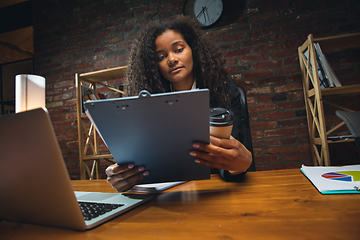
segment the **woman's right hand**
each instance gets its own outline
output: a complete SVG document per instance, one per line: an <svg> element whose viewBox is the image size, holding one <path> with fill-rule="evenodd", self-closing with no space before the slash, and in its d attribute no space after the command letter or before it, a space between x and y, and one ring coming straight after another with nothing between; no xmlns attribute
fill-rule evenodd
<svg viewBox="0 0 360 240"><path fill-rule="evenodd" d="M111 165L106 168L105 172L107 175L107 182L115 189L119 192L123 192L128 190L132 188L132 187L140 182L143 178L149 174L149 171L145 171L143 166L139 166L135 167L132 163L126 163L121 165L115 164Z"/></svg>

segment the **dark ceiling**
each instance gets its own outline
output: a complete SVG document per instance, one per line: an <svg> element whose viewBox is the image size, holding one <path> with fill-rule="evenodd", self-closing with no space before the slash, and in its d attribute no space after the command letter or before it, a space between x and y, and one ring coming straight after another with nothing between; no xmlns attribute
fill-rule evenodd
<svg viewBox="0 0 360 240"><path fill-rule="evenodd" d="M6 24L1 24L0 29L0 64L2 64L28 59L33 57L33 41L32 6L32 0L0 0L0 22Z"/></svg>

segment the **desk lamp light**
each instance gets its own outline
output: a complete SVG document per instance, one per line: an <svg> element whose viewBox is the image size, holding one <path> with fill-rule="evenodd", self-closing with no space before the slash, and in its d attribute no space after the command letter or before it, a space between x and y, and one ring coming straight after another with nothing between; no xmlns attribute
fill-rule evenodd
<svg viewBox="0 0 360 240"><path fill-rule="evenodd" d="M20 74L15 76L15 111L16 113L33 109L38 108L45 107L45 78L41 76L28 74Z"/></svg>

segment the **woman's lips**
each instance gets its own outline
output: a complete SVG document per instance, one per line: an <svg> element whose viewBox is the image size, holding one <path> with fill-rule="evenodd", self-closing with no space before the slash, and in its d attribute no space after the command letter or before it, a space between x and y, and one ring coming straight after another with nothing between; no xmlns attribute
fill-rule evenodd
<svg viewBox="0 0 360 240"><path fill-rule="evenodd" d="M169 72L171 74L179 72L183 67L177 67L173 69Z"/></svg>

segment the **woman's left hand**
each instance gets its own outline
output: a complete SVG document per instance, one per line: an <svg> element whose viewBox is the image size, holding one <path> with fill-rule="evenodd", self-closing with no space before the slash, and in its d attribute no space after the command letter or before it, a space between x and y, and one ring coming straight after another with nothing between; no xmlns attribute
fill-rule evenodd
<svg viewBox="0 0 360 240"><path fill-rule="evenodd" d="M199 142L194 143L192 146L202 151L191 150L189 154L196 157L195 162L213 168L228 170L232 175L236 175L246 171L252 163L252 155L250 151L240 142L231 136L230 139L221 139L216 137L210 136L210 144L207 144Z"/></svg>

